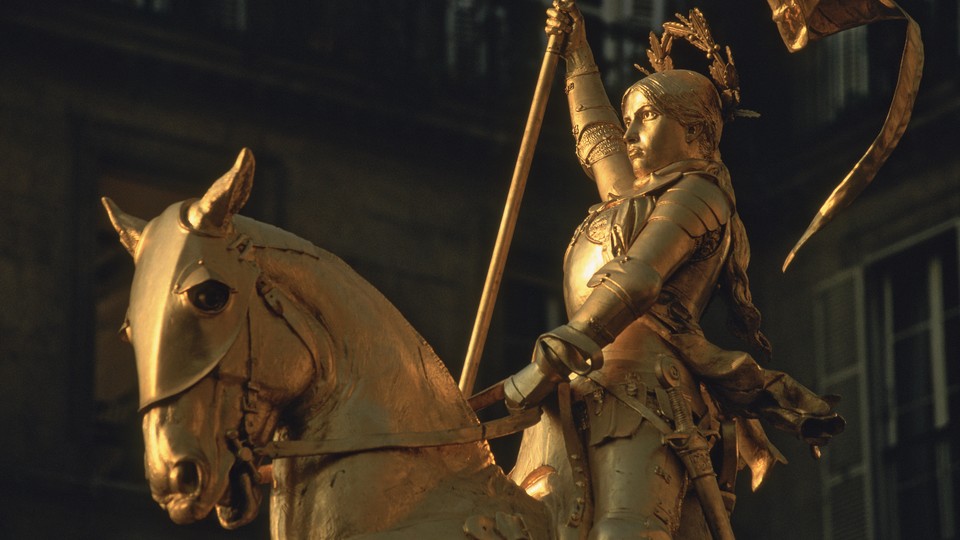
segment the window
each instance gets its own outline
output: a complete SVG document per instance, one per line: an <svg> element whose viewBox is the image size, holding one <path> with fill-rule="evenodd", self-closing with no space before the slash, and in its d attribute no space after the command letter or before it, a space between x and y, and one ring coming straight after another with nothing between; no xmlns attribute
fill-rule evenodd
<svg viewBox="0 0 960 540"><path fill-rule="evenodd" d="M488 6L481 0L452 0L448 7L446 26L447 30L447 66L450 73L458 75L462 78L481 77L487 73L489 60L487 53L483 28L488 15Z"/></svg>
<svg viewBox="0 0 960 540"><path fill-rule="evenodd" d="M869 93L868 49L867 44L867 26L861 26L841 32L809 45L807 54L799 56L801 85L804 90L798 96L796 120L804 129L811 129L833 122L851 105L867 97Z"/></svg>
<svg viewBox="0 0 960 540"><path fill-rule="evenodd" d="M170 0L111 0L111 3L125 5L137 10L145 11L155 13L165 13L170 11Z"/></svg>
<svg viewBox="0 0 960 540"><path fill-rule="evenodd" d="M824 499L824 537L828 539L878 538L888 540L919 538L948 540L960 538L956 509L960 506L960 266L958 262L958 222L881 253L865 264L831 278L816 291L815 308L818 374L823 392L841 394L849 428L826 453L822 475Z"/></svg>
<svg viewBox="0 0 960 540"><path fill-rule="evenodd" d="M198 3L179 0L93 0L97 3L105 3L117 6L121 9L133 11L157 19L175 20L186 27L199 26L239 33L245 32L248 28L248 0L217 0L213 2Z"/></svg>
<svg viewBox="0 0 960 540"><path fill-rule="evenodd" d="M665 19L667 14L666 0L628 0L624 5L626 13L625 14L637 30L651 29L658 32L662 31L661 26ZM681 9L679 7L673 10L676 11Z"/></svg>
<svg viewBox="0 0 960 540"><path fill-rule="evenodd" d="M879 516L881 529L892 538L954 539L960 532L955 514L960 501L960 343L960 292L956 229L952 229L880 260L868 267L867 272L873 315L870 326L872 368L880 390L877 425L881 450L877 460L880 473Z"/></svg>
<svg viewBox="0 0 960 540"><path fill-rule="evenodd" d="M651 30L662 33L661 25L666 13L666 0L608 0L604 5L593 11L584 9L591 42L595 44L594 53L602 66L603 77L608 89L615 89L616 94L643 76L634 68L634 64L647 65L646 49L649 45L648 35Z"/></svg>

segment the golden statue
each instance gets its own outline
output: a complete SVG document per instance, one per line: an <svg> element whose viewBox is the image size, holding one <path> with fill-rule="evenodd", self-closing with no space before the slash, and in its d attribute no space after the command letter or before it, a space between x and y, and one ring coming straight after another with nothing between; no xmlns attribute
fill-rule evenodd
<svg viewBox="0 0 960 540"><path fill-rule="evenodd" d="M577 228L564 259L564 292L569 322L541 336L534 350L532 363L508 380L504 388L509 407L520 410L541 404L559 386L560 396L544 423L527 431L513 477L527 486L538 480L554 486L542 497L559 508L571 506L571 523L590 522L588 539L652 538L733 538L728 516L734 502L733 483L740 460L751 467L755 488L771 465L783 457L767 440L757 418L798 435L815 449L843 430L844 422L833 410L834 400L818 396L784 373L761 368L748 353L719 349L705 338L698 321L718 287L729 298L734 333L768 357L772 348L760 329L760 313L753 303L746 273L750 252L728 171L720 157L719 144L724 124L740 114L738 78L729 47L724 51L714 41L699 10L664 25L664 37L651 36L650 61L655 71L631 86L622 97L622 117L610 106L585 35L582 15L570 2L548 9L547 33L566 35L562 52L567 64L566 88L577 155L584 170L597 184L602 201L591 208L584 222ZM670 54L674 40L685 40L706 53L712 80L698 73L674 68ZM582 426L585 450L568 425ZM718 475L712 464L711 448L722 464ZM572 505L564 491L578 492Z"/></svg>
<svg viewBox="0 0 960 540"><path fill-rule="evenodd" d="M146 474L153 497L178 524L201 520L215 508L222 527L233 529L255 518L261 500L257 482L271 482L271 531L274 538L475 538L552 538L553 532L547 509L508 479L494 461L486 440L504 427L512 432L514 419L481 425L433 350L383 296L335 256L286 231L237 215L250 193L254 168L253 154L244 149L233 168L200 199L177 202L149 223L124 213L108 199L103 200L122 243L134 258L136 267L124 332L135 348L146 454ZM273 459L272 474L260 466Z"/></svg>
<svg viewBox="0 0 960 540"><path fill-rule="evenodd" d="M728 520L739 463L750 466L755 488L781 455L768 441L758 419L796 434L816 450L845 427L830 398L819 397L782 372L762 369L748 353L719 349L705 338L698 321L718 285L730 297L735 333L767 356L770 352L746 277L749 249L728 171L717 149L724 124L741 114L738 80L730 51L717 47L699 10L666 25L662 39L651 35L651 73L626 90L619 115L607 101L577 7L567 1L548 10L547 32L551 37L537 89L548 87L557 54L566 58L568 96L579 163L598 186L601 199L574 234L564 264L568 322L538 339L531 364L492 390L466 400L430 347L385 298L335 256L288 232L238 215L250 193L254 169L253 153L243 149L234 166L199 199L181 201L147 223L103 199L112 222L136 266L124 333L136 352L148 479L153 497L178 524L200 520L214 510L225 529L243 526L259 512L259 482L271 483L271 531L274 538L476 539L734 538ZM919 79L919 34L911 21L900 84L881 137L829 200L800 244L867 184L902 132ZM768 0L790 48L864 21L893 16L893 2L818 0ZM543 404L543 420L525 432L517 466L508 478L495 463L485 440L533 425ZM707 53L712 79L673 67L670 52L675 40L685 40ZM473 410L505 397L512 416L480 424ZM525 177L530 155L526 133L514 179ZM475 371L466 369L460 387L470 389ZM532 120L547 99L538 89Z"/></svg>

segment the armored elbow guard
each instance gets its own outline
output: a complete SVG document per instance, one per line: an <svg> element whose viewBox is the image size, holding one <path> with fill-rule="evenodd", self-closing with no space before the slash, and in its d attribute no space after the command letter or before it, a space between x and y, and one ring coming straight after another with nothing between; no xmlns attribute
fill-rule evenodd
<svg viewBox="0 0 960 540"><path fill-rule="evenodd" d="M597 271L587 285L594 290L570 320L570 326L589 336L602 347L612 342L621 331L646 312L656 300L662 285L662 277L656 270L644 261L628 256L622 256L607 263Z"/></svg>

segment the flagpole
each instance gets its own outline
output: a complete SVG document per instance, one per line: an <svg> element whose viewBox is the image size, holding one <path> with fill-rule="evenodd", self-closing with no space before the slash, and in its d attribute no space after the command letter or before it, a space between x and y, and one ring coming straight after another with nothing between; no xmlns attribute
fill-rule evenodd
<svg viewBox="0 0 960 540"><path fill-rule="evenodd" d="M460 391L467 397L472 393L489 326L500 285L522 198L542 124L544 113L550 92L560 54L561 37L552 33L549 37L522 139L496 241L490 262L479 306L459 383Z"/></svg>

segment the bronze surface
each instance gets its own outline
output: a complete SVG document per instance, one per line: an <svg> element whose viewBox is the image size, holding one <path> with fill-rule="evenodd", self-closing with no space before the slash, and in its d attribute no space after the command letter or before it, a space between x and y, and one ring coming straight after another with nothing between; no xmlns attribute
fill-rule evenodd
<svg viewBox="0 0 960 540"><path fill-rule="evenodd" d="M387 300L336 257L285 231L236 215L246 201L253 179L253 155L244 149L235 167L198 200L178 203L145 225L105 201L121 239L133 251L136 268L128 318L141 380L147 477L154 498L178 524L200 520L215 508L221 524L228 529L245 525L257 514L260 500L257 485L266 457L272 455L271 528L274 538L435 538L476 537L482 530L515 538L552 538L547 509L509 480L497 466L484 438L514 429L527 419L513 417L483 428L434 352Z"/></svg>

